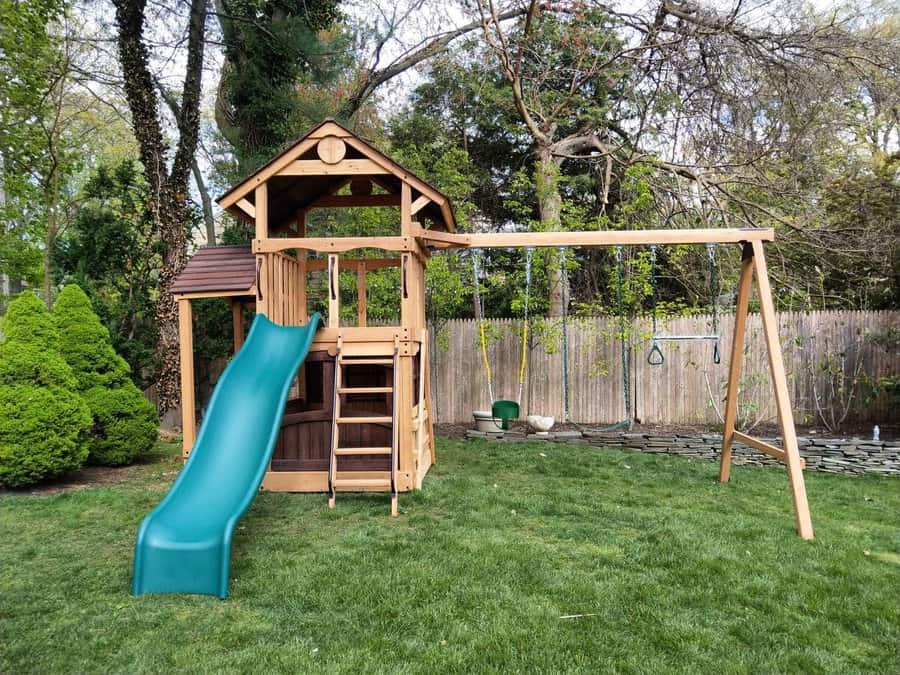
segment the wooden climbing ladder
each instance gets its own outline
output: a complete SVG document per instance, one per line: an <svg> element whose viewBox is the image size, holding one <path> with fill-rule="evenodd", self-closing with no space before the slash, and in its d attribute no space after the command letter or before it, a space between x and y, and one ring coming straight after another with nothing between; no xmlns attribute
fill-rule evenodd
<svg viewBox="0 0 900 675"><path fill-rule="evenodd" d="M339 335L335 355L332 433L328 478L329 492L328 507L334 509L337 492L372 491L389 491L391 496L391 517L398 517L398 497L396 476L398 444L397 403L400 346L399 338L394 337L393 354L356 356L346 350ZM391 446L340 447L340 431L343 426L360 424L389 424L391 428ZM391 394L391 416L343 416L341 410L341 396L365 395L375 393ZM381 455L390 456L390 468L384 477L370 477L362 478L345 476L339 467L339 457ZM374 366L391 367L393 374L392 385L383 387L353 387L344 385L343 369L356 366Z"/></svg>

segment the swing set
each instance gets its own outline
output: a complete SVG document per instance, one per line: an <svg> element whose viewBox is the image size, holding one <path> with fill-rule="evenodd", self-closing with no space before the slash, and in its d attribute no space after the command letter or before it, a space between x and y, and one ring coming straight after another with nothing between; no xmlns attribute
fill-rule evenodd
<svg viewBox="0 0 900 675"><path fill-rule="evenodd" d="M649 246L651 260L652 326L651 346L647 358L649 365L663 366L665 362L660 343L688 340L713 341L713 361L720 364L716 246L734 244L741 246L742 260L737 292L728 376L719 480L726 483L730 477L731 449L735 440L779 460L786 465L799 535L805 539L813 539L813 528L802 473L804 462L799 453L787 382L763 244L774 240L774 230L770 228L724 228L716 229L469 234L449 233L426 234L424 240L427 246L437 249L456 248L524 248L529 252L536 248L559 248L563 278L563 367L565 419L572 424L569 403L568 344L565 249L572 247L613 247L616 252L618 286L617 293L625 411L625 418L601 430L610 430L630 425L629 375L626 340L627 326L623 305L622 246ZM659 332L657 311L658 279L656 255L658 247L668 245L707 245L710 266L710 300L713 322L712 333L699 335L666 334ZM780 448L736 430L737 406L751 285L755 275L769 366L783 446ZM484 328L483 306L478 288L477 254L473 256L476 276L476 311L480 329L482 355L488 375L490 397L493 402L493 391ZM499 401L518 413L523 389L527 347L528 321L527 316L523 327L522 354L519 382L519 402ZM530 292L530 261L528 266L526 297Z"/></svg>

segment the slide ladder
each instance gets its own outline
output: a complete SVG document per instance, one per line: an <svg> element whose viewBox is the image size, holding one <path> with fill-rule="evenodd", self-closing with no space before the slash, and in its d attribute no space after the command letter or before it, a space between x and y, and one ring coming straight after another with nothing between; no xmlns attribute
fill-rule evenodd
<svg viewBox="0 0 900 675"><path fill-rule="evenodd" d="M395 337L392 354L355 356L348 352L339 335L335 358L332 433L328 478L329 486L328 507L333 509L337 492L368 491L389 491L391 496L391 517L398 517L398 500L396 480L398 436L397 413L397 400L399 365L399 340ZM391 446L355 447L340 447L340 431L343 426L363 424L376 424L391 425ZM343 396L366 395L376 393L391 394L391 416L343 416L341 401ZM360 366L393 367L392 387L352 387L344 385L343 369ZM340 457L378 455L390 456L390 469L382 476L361 478L349 475L340 469Z"/></svg>

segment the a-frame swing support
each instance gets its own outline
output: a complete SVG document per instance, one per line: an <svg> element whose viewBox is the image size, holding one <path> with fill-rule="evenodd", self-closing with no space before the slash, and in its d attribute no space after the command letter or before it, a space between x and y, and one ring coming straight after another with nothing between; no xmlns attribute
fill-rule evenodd
<svg viewBox="0 0 900 675"><path fill-rule="evenodd" d="M732 443L737 440L786 463L799 537L810 541L814 536L803 474L803 461L800 457L778 330L776 315L761 240L743 244L741 275L739 281L727 387L725 416L719 478L720 482L727 482L730 477ZM774 388L776 408L784 447L781 449L735 430L740 379L750 295L754 271L756 276L764 336L766 341L769 366Z"/></svg>
<svg viewBox="0 0 900 675"><path fill-rule="evenodd" d="M772 228L725 229L615 231L594 232L466 234L421 232L418 238L426 248L474 248L551 247L574 246L589 247L715 243L719 244L736 243L742 245L742 267L739 281L726 396L726 409L719 478L720 482L729 482L732 444L736 440L786 464L798 533L801 538L811 540L814 536L803 474L804 463L799 452L775 311L762 242L775 240ZM770 372L774 390L777 414L783 441L782 449L736 430L735 427L750 294L755 273Z"/></svg>

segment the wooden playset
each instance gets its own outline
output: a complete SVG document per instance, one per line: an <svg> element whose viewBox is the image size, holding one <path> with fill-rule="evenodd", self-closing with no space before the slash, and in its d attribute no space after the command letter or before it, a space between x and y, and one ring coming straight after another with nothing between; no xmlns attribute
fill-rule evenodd
<svg viewBox="0 0 900 675"><path fill-rule="evenodd" d="M304 325L309 319L307 292L311 272L327 275L327 325L318 331L285 408L275 450L262 486L270 491L327 492L332 507L337 491L392 491L392 514L397 514L396 493L419 488L435 457L425 305L425 271L428 258L436 249L642 246L685 244L730 244L742 246L743 255L730 360L720 480L729 480L732 442L738 441L783 461L787 467L799 535L810 540L813 534L766 265L762 244L775 238L772 229L714 229L521 233L458 233L448 198L341 125L329 120L318 126L218 199L221 207L256 228L252 246L200 248L171 288L179 307L182 374L181 385L185 458L190 454L196 434L191 300L214 297L231 300L236 352L242 347L244 309L251 308L281 325ZM754 272L784 448L778 448L735 430L745 324ZM339 209L348 207L395 207L400 212L395 232L383 236L307 237L307 215L315 209ZM388 267L399 268L399 325L368 326L366 309L367 273ZM354 325L342 325L340 318L340 270L356 271L357 312ZM381 250L383 257L359 257L361 250Z"/></svg>

